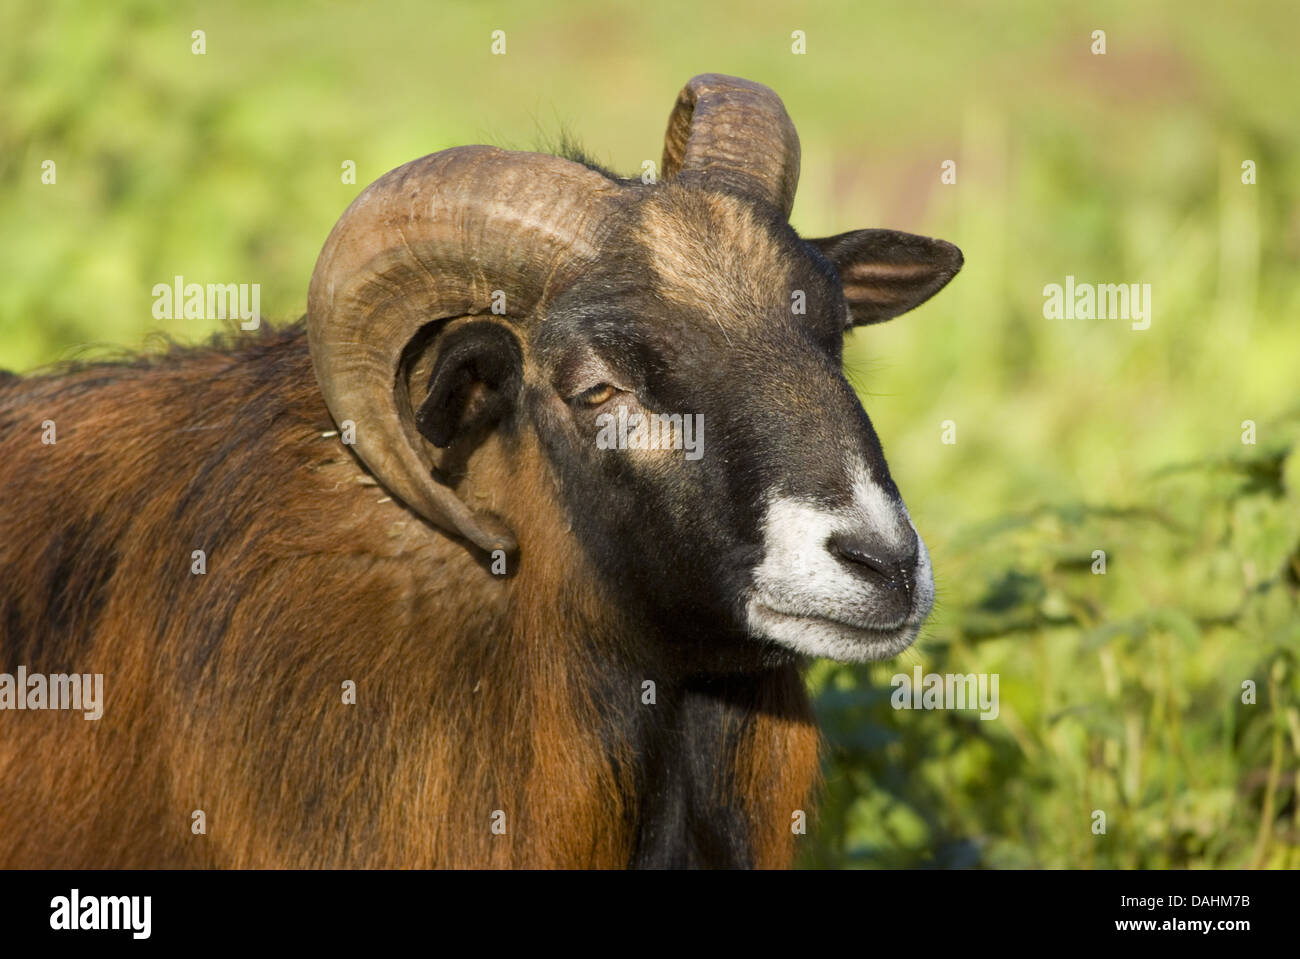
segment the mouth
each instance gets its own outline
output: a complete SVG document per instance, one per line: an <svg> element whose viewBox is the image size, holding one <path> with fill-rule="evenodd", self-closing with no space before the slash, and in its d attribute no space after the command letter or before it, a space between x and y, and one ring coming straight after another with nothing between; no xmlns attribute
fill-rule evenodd
<svg viewBox="0 0 1300 959"><path fill-rule="evenodd" d="M749 628L755 636L812 656L851 662L877 661L890 658L900 653L915 641L924 617L911 617L899 624L884 626L842 620L816 614L784 611L754 597L748 607Z"/></svg>

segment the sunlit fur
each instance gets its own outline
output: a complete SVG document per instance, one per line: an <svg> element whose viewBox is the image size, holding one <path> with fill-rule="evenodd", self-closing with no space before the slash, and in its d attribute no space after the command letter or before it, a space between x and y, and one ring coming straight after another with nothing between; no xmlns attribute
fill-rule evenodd
<svg viewBox="0 0 1300 959"><path fill-rule="evenodd" d="M71 712L0 712L0 867L627 866L636 860L647 805L660 801L645 779L646 754L687 694L671 663L647 661L619 620L617 598L602 595L574 546L535 448L484 444L474 474L487 487L495 474L512 492L498 502L520 537L524 566L508 579L487 574L476 555L391 501L338 442L314 381L302 331L296 327L225 350L178 351L159 361L86 368L68 375L0 383L0 483L7 503L0 516L0 662L38 672L103 672L106 704L98 723ZM804 807L816 772L817 740L797 672L785 667L735 693L692 734L717 788L703 800L702 817L735 817L746 834L747 866L785 866L792 859L791 810ZM659 709L641 705L641 683L657 679ZM40 423L57 422L57 444L40 444ZM194 549L207 551L207 574L190 573ZM342 704L343 681L356 682L357 705ZM207 834L192 834L192 812L206 813ZM505 812L505 835L490 831L496 809Z"/></svg>

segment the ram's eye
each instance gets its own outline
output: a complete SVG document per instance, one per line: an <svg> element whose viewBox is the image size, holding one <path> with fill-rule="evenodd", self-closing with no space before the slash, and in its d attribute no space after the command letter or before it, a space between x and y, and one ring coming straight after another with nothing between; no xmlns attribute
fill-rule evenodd
<svg viewBox="0 0 1300 959"><path fill-rule="evenodd" d="M618 391L615 387L609 384L598 384L574 396L574 401L584 406L593 407L601 405L613 397Z"/></svg>

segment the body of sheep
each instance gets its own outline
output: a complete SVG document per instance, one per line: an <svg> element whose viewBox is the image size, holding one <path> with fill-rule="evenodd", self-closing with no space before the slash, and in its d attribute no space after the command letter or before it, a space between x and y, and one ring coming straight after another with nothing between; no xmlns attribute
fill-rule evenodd
<svg viewBox="0 0 1300 959"><path fill-rule="evenodd" d="M176 351L164 357L0 384L0 490L0 663L45 673L103 673L104 716L89 722L79 712L12 712L0 718L0 867L243 867L789 865L793 856L792 814L806 806L817 765L817 739L800 677L792 664L756 673L710 675L685 655L668 655L672 638L629 634L616 597L604 596L567 534L566 521L540 487L544 462L500 476L519 496L538 484L531 528L517 530L521 544L546 543L545 558L504 577L485 575L482 561L390 498L340 444L315 382L303 330L297 327L247 338L236 347ZM489 473L498 450L489 442L479 454ZM56 443L40 442L46 420L55 423ZM206 555L206 573L193 573L195 549ZM347 680L355 683L355 705L343 702Z"/></svg>

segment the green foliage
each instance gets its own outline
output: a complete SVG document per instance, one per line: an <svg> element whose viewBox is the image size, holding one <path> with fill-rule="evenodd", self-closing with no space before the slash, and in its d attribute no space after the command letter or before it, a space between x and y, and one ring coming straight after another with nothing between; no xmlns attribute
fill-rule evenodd
<svg viewBox="0 0 1300 959"><path fill-rule="evenodd" d="M361 188L393 166L445 146L482 141L525 148L573 134L600 162L627 173L656 158L671 97L690 75L709 69L761 79L782 94L803 138L803 177L793 223L810 236L881 225L941 236L963 247L968 265L948 290L910 316L851 336L845 364L883 440L893 472L933 556L941 596L928 635L896 663L850 668L818 663L811 676L828 737L825 798L804 858L809 865L1096 866L1300 865L1297 585L1300 580L1297 429L1300 166L1291 37L1300 33L1295 5L1100 2L1084 11L1053 4L661 4L616 7L590 0L536 6L399 1L385 5L125 2L121 4L0 5L0 366L26 371L102 343L138 349L155 331L198 342L210 325L152 319L152 288L179 273L196 282L261 283L264 315L286 321L302 313L310 269L332 223ZM997 672L1001 715L891 709L889 677L920 664L926 672ZM1152 284L1153 325L1043 319L1043 287L1070 274L1082 282ZM488 54L494 29L507 31L507 56ZM1108 30L1107 55L1088 53L1096 28ZM807 55L790 53L791 30L806 31ZM956 160L957 184L940 184L940 164ZM206 30L207 54L191 54L192 30ZM1241 443L1242 421L1257 423L1258 446ZM1092 834L1092 810L1107 812L1107 834ZM57 162L57 185L40 182L45 160ZM1257 185L1240 182L1244 160L1257 164ZM1241 703L1244 680L1258 685L1256 705ZM1092 574L1095 549L1106 550L1107 574ZM943 422L955 423L957 443L940 442ZM356 162L355 185L339 176L346 160Z"/></svg>
<svg viewBox="0 0 1300 959"><path fill-rule="evenodd" d="M890 676L900 668L820 666L818 709L828 736L827 797L809 861L820 865L1189 867L1266 865L1300 867L1296 760L1300 750L1300 578L1300 418L1275 425L1287 444L1194 464L1151 478L1149 504L1124 511L1071 504L1037 507L968 528L949 555L944 574L953 582L940 622L922 648L926 672L999 674L1000 715L990 722L969 711L892 709ZM1092 811L1106 812L1106 834L1093 835ZM1255 705L1243 704L1243 682L1257 688ZM1106 550L1106 573L1095 572L1097 548Z"/></svg>

